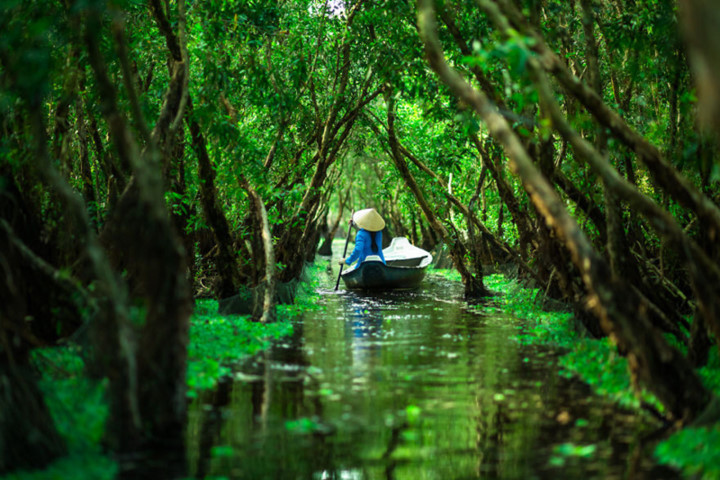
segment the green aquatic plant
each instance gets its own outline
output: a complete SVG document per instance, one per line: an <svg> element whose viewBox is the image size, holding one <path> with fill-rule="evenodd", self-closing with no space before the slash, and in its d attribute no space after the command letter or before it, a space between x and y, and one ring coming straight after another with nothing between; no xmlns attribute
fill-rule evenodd
<svg viewBox="0 0 720 480"><path fill-rule="evenodd" d="M659 443L655 450L655 455L659 462L680 469L686 476L706 480L713 480L720 479L720 427L716 424L710 427L696 428L688 427L674 433L667 439ZM699 370L700 377L704 384L713 391L715 395L720 395L720 362L717 349L713 349L710 353L710 357L707 365Z"/></svg>
<svg viewBox="0 0 720 480"><path fill-rule="evenodd" d="M562 367L561 374L568 377L576 376L591 386L596 393L607 397L622 407L639 410L643 404L651 406L658 412L663 413L664 409L654 396L644 390L638 392L631 384L626 359L618 355L609 339L578 339L567 353L558 360Z"/></svg>
<svg viewBox="0 0 720 480"><path fill-rule="evenodd" d="M321 274L327 267L329 260L319 260L315 263L307 265L303 278L303 282L299 284L294 305L277 305L277 322L265 324L251 321L249 316L219 314L217 301L208 299L198 300L191 321L187 376L189 397L194 398L202 390L214 388L220 379L231 374L233 365L269 347L272 341L291 334L293 330L292 319L306 311L320 307L319 296L316 292Z"/></svg>
<svg viewBox="0 0 720 480"><path fill-rule="evenodd" d="M541 290L524 287L517 282L497 274L484 277L488 288L501 294L493 298L492 305L475 307L482 309L495 309L526 320L525 325L520 328L516 337L518 342L525 345L550 345L560 349L565 353L559 358L560 374L567 377L576 377L593 387L596 392L627 408L639 409L642 404L652 405L656 410L662 412L662 407L653 396L645 391L637 392L631 384L626 359L617 354L609 339L595 339L584 336L581 329L577 327L572 313L568 310L545 311L542 307L544 294Z"/></svg>
<svg viewBox="0 0 720 480"><path fill-rule="evenodd" d="M106 383L89 380L85 374L85 363L78 348L69 347L67 348L45 348L34 351L34 362L42 372L40 385L59 431L67 439L69 451L86 451L98 445L103 433L103 428L108 412L103 396Z"/></svg>
<svg viewBox="0 0 720 480"><path fill-rule="evenodd" d="M230 445L218 445L211 448L211 457L214 458L232 457L236 453L234 448Z"/></svg>
<svg viewBox="0 0 720 480"><path fill-rule="evenodd" d="M270 345L271 341L292 333L292 324L287 320L280 320L271 324L264 324L250 321L249 316L232 315L226 316L217 313L217 302L213 300L199 300L194 314L191 320L187 376L189 397L194 398L200 390L213 388L221 378L231 373L231 365L251 356Z"/></svg>
<svg viewBox="0 0 720 480"><path fill-rule="evenodd" d="M585 445L578 445L571 443L564 443L554 447L553 454L549 459L549 463L551 466L558 467L564 466L568 459L575 458L589 458L593 456L597 450L597 446L593 444Z"/></svg>
<svg viewBox="0 0 720 480"><path fill-rule="evenodd" d="M315 433L321 430L321 426L316 420L312 418L303 417L295 420L289 420L285 422L285 428L289 431L299 435L307 435Z"/></svg>
<svg viewBox="0 0 720 480"><path fill-rule="evenodd" d="M405 412L407 421L410 426L416 426L419 422L421 418L422 413L422 409L420 407L411 404L405 408Z"/></svg>
<svg viewBox="0 0 720 480"><path fill-rule="evenodd" d="M59 431L67 442L69 455L53 463L46 469L33 472L14 472L0 478L2 480L45 480L56 479L101 480L115 478L118 464L102 452L100 445L109 408L105 397L106 381L93 381L87 377L84 353L79 344L66 345L33 350L33 363L41 375L40 385L47 404ZM304 282L299 284L295 305L278 305L278 321L270 324L253 323L248 316L233 315L229 316L219 315L217 301L204 299L197 300L191 321L188 350L187 391L189 397L196 397L199 391L216 387L220 379L232 373L232 365L268 347L272 341L293 333L292 320L304 311L320 308L319 296L316 292L321 272L327 268L328 261L320 259L317 263L308 265ZM213 453L221 457L225 453L220 450Z"/></svg>
<svg viewBox="0 0 720 480"><path fill-rule="evenodd" d="M461 281L461 275L454 269L437 269L433 267L429 269L429 273L433 276L441 277L453 281Z"/></svg>
<svg viewBox="0 0 720 480"><path fill-rule="evenodd" d="M518 342L529 345L538 344L555 346L563 350L564 354L559 358L560 374L567 377L576 377L588 384L599 394L607 397L622 407L643 412L642 406L649 406L662 414L664 409L654 396L644 390L638 391L631 383L626 358L619 355L609 338L595 339L579 335L574 324L573 315L568 312L547 312L542 310L539 300L542 293L535 289L524 288L514 281L506 279L500 275L492 275L485 278L486 284L491 290L503 293L492 301L494 305L477 307L488 310L494 309L513 314L527 320L526 326L517 335ZM656 446L655 456L659 462L682 470L685 475L705 479L720 479L720 435L720 428L716 426L708 428L684 428ZM720 357L717 350L712 350L707 365L699 370L700 377L706 386L720 396ZM558 447L550 461L553 466L563 466L569 458L593 453L593 446L578 446L571 444L565 444ZM685 346L669 336L669 341L684 350Z"/></svg>
<svg viewBox="0 0 720 480"><path fill-rule="evenodd" d="M686 428L679 431L656 447L655 455L659 462L679 469L689 477L706 480L720 479L720 427L716 425L708 428Z"/></svg>

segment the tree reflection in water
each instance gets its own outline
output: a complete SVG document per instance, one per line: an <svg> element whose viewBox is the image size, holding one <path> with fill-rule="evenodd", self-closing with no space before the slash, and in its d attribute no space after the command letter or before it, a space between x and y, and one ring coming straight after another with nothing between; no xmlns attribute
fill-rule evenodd
<svg viewBox="0 0 720 480"><path fill-rule="evenodd" d="M510 316L481 316L466 307L460 286L441 280L426 280L423 288L413 292L362 293L325 291L319 309L306 313L291 338L279 340L272 349L240 368L235 381L207 394L194 407L188 437L191 474L225 476L230 478L387 479L462 478L621 478L631 468L634 478L672 478L672 472L657 471L645 449L629 467L628 454L637 450L641 422L593 395L584 385L557 375L556 353L518 343L513 337L523 322ZM593 456L558 458L555 451L565 445L591 446Z"/></svg>

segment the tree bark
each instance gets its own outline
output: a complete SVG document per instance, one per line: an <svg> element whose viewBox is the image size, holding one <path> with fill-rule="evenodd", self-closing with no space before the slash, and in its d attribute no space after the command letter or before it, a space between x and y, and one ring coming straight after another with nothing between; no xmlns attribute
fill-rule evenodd
<svg viewBox="0 0 720 480"><path fill-rule="evenodd" d="M578 158L586 161L603 180L604 186L609 189L613 194L627 202L631 209L646 217L658 234L675 247L679 254L685 258L690 271L699 304L707 323L715 332L720 333L720 322L715 314L720 311L720 292L715 291L720 281L720 269L695 242L691 240L670 214L654 203L621 177L596 150L577 134L567 123L553 97L548 84L539 70L530 63L530 69L538 87L541 101L545 106L544 111L548 113L554 126L573 147Z"/></svg>
<svg viewBox="0 0 720 480"><path fill-rule="evenodd" d="M471 141L482 158L483 164L488 170L494 181L503 204L507 207L511 217L518 230L519 244L519 255L522 260L526 261L533 247L533 233L532 222L528 215L527 210L523 209L515 196L513 190L503 177L496 153L487 150L476 134L470 136Z"/></svg>
<svg viewBox="0 0 720 480"><path fill-rule="evenodd" d="M53 316L51 301L30 301L43 295L56 299L55 291L60 291L61 297L70 292L75 293L74 285L63 284L61 279L55 280L56 270L32 252L18 235L38 237L37 220L24 207L25 203L21 193L9 176L5 177L4 166L0 166L0 180L6 180L3 195L0 195L0 281L0 440L0 474L19 469L42 468L66 452L65 442L58 432L37 383L37 374L31 365L29 355L30 349L51 342L52 338L45 338L35 325L50 324L45 318ZM79 315L79 309L76 305L70 313ZM37 286L43 286L44 292L36 292ZM54 315L65 317L65 313L61 311Z"/></svg>
<svg viewBox="0 0 720 480"><path fill-rule="evenodd" d="M459 210L467 220L468 224L474 225L482 234L484 240L493 246L497 253L503 252L503 254L516 259L520 258L519 254L510 246L505 244L498 239L477 216L474 212L465 205L456 197L451 192L446 181L440 177L415 156L398 141L399 151L414 164L434 180L441 188L441 190L451 205ZM498 236L502 238L502 232L498 232Z"/></svg>
<svg viewBox="0 0 720 480"><path fill-rule="evenodd" d="M302 200L296 208L281 236L277 249L278 260L286 266L281 273L279 280L286 282L299 278L307 255L297 253L298 244L303 248L303 253L314 253L317 247L315 228L306 228L316 221L308 212L317 212L322 195L322 188L327 178L328 170L337 158L340 151L349 137L355 123L363 109L380 94L381 90L369 91L372 77L370 74L363 85L354 104L341 116L341 110L344 105L348 82L349 71L351 65L349 40L347 38L340 49L341 67L337 72L333 103L323 122L322 133L318 138L318 149L313 158L315 169ZM357 2L349 14L346 23L349 27L361 2Z"/></svg>
<svg viewBox="0 0 720 480"><path fill-rule="evenodd" d="M349 187L344 197L341 192L338 195L338 214L332 224L328 229L327 236L318 251L319 254L328 256L332 254L332 243L341 223L346 204L348 203L350 196L351 189Z"/></svg>

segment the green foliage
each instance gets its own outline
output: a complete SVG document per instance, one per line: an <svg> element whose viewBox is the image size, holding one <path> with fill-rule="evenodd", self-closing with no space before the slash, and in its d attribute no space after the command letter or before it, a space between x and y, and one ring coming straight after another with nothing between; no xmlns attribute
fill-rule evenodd
<svg viewBox="0 0 720 480"><path fill-rule="evenodd" d="M310 309L319 308L318 295L315 291L318 281L318 273L328 266L326 260L307 266L304 282L299 285L294 305L278 305L278 322L267 324L250 321L249 316L230 315L226 316L218 314L217 301L205 299L196 301L196 307L191 320L187 378L188 386L188 397L195 398L199 391L215 387L220 379L232 373L232 365L237 363L269 347L272 341L292 333L292 318Z"/></svg>
<svg viewBox="0 0 720 480"><path fill-rule="evenodd" d="M667 440L659 444L655 451L655 455L659 462L678 468L688 477L705 480L715 480L720 479L720 426L716 425L708 428L685 428L679 431Z"/></svg>
<svg viewBox="0 0 720 480"><path fill-rule="evenodd" d="M187 20L190 115L201 126L215 172L219 201L241 246L254 234L247 225L247 198L237 179L246 176L266 202L271 228L279 237L284 227L303 228L304 218L292 216L306 194L316 164L323 125L349 132L347 144L331 143L338 160L318 194L352 190L350 207L377 206L399 220L397 227L418 231L424 217L389 160L384 126L387 110L381 95L365 107L352 129L326 122L332 118L350 119L361 94L387 88L397 99L397 132L400 142L452 187L453 194L468 206L476 193L482 164L467 134L477 133L484 142L487 134L475 115L457 101L428 69L417 34L414 2L383 0L363 5L351 26L339 12L323 11L315 0L288 2L215 0L190 4ZM38 139L30 131L27 106L41 108L50 138L57 130L54 120L67 122L68 131L51 140L70 184L80 190L82 176L76 163L86 151L97 199L85 201L99 222L113 203L109 197L114 151L83 37L87 8L97 8L102 14L103 28L96 40L114 86L120 114L136 127L123 79L138 87L140 113L150 128L156 123L169 80L166 43L144 1L80 2L68 10L63 2L0 1L0 154L16 171L31 163ZM619 9L612 3L595 2L602 88L599 96L694 180L717 179L719 170L706 141L696 131L693 117L697 102L678 33L676 4L654 0L639 0ZM525 72L533 40L513 30L504 40L472 1L451 4L459 32L471 45L471 54L462 53L440 21L446 53L452 64L478 68L491 84L519 136L553 141L552 126L537 119L538 97ZM486 308L507 311L530 320L529 326L518 334L519 341L552 343L568 350L561 362L566 375L578 375L624 405L638 406L626 373L626 364L609 342L578 338L570 313L547 313L538 307L544 293L521 288L493 276L485 278L489 289L506 292ZM199 301L191 326L188 371L189 395L213 386L232 371L232 365L291 331L290 318L319 303L310 291L294 305L278 307L280 322L272 325L255 325L245 317L220 317L213 302ZM101 406L102 386L82 382L82 360L77 352L59 350L38 352L37 363L56 363L65 374L47 379L48 402L64 435L81 435L69 443L74 448L94 444L100 435L106 407L97 406L84 413L83 434L72 427L79 420L63 410L81 395ZM588 60L579 7L571 2L525 2L525 16L579 76L587 72ZM167 184L182 184L182 189L164 192L170 211L183 219L188 240L199 246L198 232L209 233L197 199L202 181L191 147L176 153ZM467 225L445 200L445 189L412 163L409 167L438 217L462 234ZM603 205L600 182L556 139L555 152L566 151L561 170L595 205ZM48 230L62 227L50 190L23 177L26 196L37 198L38 221ZM589 113L570 98L559 97L573 127L592 142L599 126ZM124 26L129 58L136 78L124 79L117 56L118 48L108 27L111 21ZM485 180L483 222L497 230L502 204L493 182ZM659 201L662 195L645 170L637 168L639 190ZM720 388L719 370L709 366L700 372L704 381L714 389ZM608 158L619 165L624 151L616 139L609 139ZM506 179L523 205L529 203L520 182L508 174ZM195 252L199 275L212 275L212 266L202 262L208 252ZM517 229L507 220L501 238L513 245L517 240ZM668 210L679 220L688 217L686 210L670 200ZM164 4L174 29L177 24L176 1ZM650 250L661 245L655 234L645 234L643 245ZM570 212L584 225L585 215L568 200ZM277 146L273 167L264 168L265 156ZM190 134L182 127L179 144L192 144ZM290 260L282 258L277 269L292 272ZM135 308L133 319L142 324L143 312ZM339 95L336 86L346 80L348 88ZM585 227L594 238L600 234L591 226Z"/></svg>
<svg viewBox="0 0 720 480"><path fill-rule="evenodd" d="M116 463L102 453L100 445L108 412L108 408L105 396L106 382L91 381L85 374L85 363L80 346L63 346L33 350L33 362L42 373L40 386L59 432L67 440L69 455L55 462L45 470L33 472L17 472L0 478L4 480L53 480L57 479L100 480L114 478L118 469ZM232 365L268 347L273 340L292 333L292 318L306 310L318 307L318 296L316 292L318 273L327 267L327 260L308 266L306 275L307 281L300 286L296 304L278 307L279 322L271 324L256 323L243 316L222 316L217 314L217 302L212 300L198 300L191 320L190 341L188 348L188 397L195 397L200 390L213 388L221 378L232 373ZM228 452L220 447L213 451L214 456L224 456Z"/></svg>
<svg viewBox="0 0 720 480"><path fill-rule="evenodd" d="M655 456L660 463L667 464L679 469L687 476L704 480L715 480L720 479L720 425L716 424L712 426L699 428L688 427L676 432L657 446L655 452ZM716 396L720 396L720 360L717 349L712 349L709 364L699 370L701 380Z"/></svg>
<svg viewBox="0 0 720 480"><path fill-rule="evenodd" d="M703 383L717 395L720 395L720 368L716 365L709 364L708 366L701 368L699 372ZM716 358L717 356L717 352L716 350L712 352Z"/></svg>
<svg viewBox="0 0 720 480"><path fill-rule="evenodd" d="M452 281L461 282L462 278L458 271L454 269L436 269L432 266L431 271L433 276L440 276L444 278Z"/></svg>
<svg viewBox="0 0 720 480"><path fill-rule="evenodd" d="M103 434L103 428L108 412L104 399L105 383L89 380L85 375L85 362L78 347L53 347L34 350L33 355L34 362L43 373L40 385L58 430L68 440L68 447L71 452L85 452L97 446Z"/></svg>
<svg viewBox="0 0 720 480"><path fill-rule="evenodd" d="M560 374L570 377L576 377L592 386L597 393L608 397L623 407L635 409L639 409L641 402L650 404L660 411L664 411L662 407L652 395L645 391L637 393L631 384L626 359L618 355L614 346L607 338L598 340L579 336L575 327L573 315L568 312L548 312L541 309L542 291L525 288L499 275L485 276L485 284L491 291L502 292L500 296L493 298L491 304L480 308L496 311L508 312L527 320L527 326L517 334L518 341L524 344L549 344L560 348L566 352L558 361L562 368Z"/></svg>
<svg viewBox="0 0 720 480"><path fill-rule="evenodd" d="M84 376L85 364L79 348L67 346L37 349L32 352L33 363L42 373L39 385L59 433L64 437L68 448L68 455L57 460L44 470L31 472L19 471L0 477L4 480L61 480L71 478L81 480L102 480L114 478L118 469L116 463L102 452L100 445L108 412L108 408L104 396L106 383L93 381Z"/></svg>
<svg viewBox="0 0 720 480"><path fill-rule="evenodd" d="M578 445L571 443L564 443L554 447L553 454L549 461L550 465L557 467L565 465L566 461L571 458L589 458L593 456L597 448L596 445Z"/></svg>
<svg viewBox="0 0 720 480"><path fill-rule="evenodd" d="M568 463L572 464L573 460L576 459L591 458L596 452L597 446L592 444L588 445L578 445L571 443L566 443L555 446L553 449L553 453L547 462L550 466L558 468L566 466Z"/></svg>
<svg viewBox="0 0 720 480"><path fill-rule="evenodd" d="M405 409L405 413L408 424L412 427L417 425L421 419L422 415L422 410L420 407L410 404Z"/></svg>
<svg viewBox="0 0 720 480"><path fill-rule="evenodd" d="M290 420L285 422L285 428L289 431L296 434L301 435L307 435L316 433L321 430L321 426L316 419L304 417L294 420Z"/></svg>
<svg viewBox="0 0 720 480"><path fill-rule="evenodd" d="M621 406L632 409L639 409L641 399L652 404L661 412L663 407L650 395L644 392L639 398L631 386L626 359L618 355L615 348L608 339L595 340L587 339L578 339L570 351L560 359L560 364L563 368L561 374L568 376L577 376L585 382L592 386L597 393L608 397Z"/></svg>
<svg viewBox="0 0 720 480"><path fill-rule="evenodd" d="M0 89L0 112L13 104L12 97L6 97L6 88L16 96L31 103L33 107L38 107L42 98L49 93L51 87L49 78L54 65L51 38L59 33L53 25L51 14L58 14L55 4L40 2L26 2L13 0L0 2L0 29L3 33L0 37L0 56L3 74L9 82L0 84L4 88Z"/></svg>
<svg viewBox="0 0 720 480"><path fill-rule="evenodd" d="M234 455L234 450L232 446L226 445L218 445L212 447L211 452L211 456L214 458L230 457Z"/></svg>
<svg viewBox="0 0 720 480"><path fill-rule="evenodd" d="M543 312L536 303L539 291L520 287L516 282L506 280L500 274L485 277L485 283L491 290L504 292L502 296L494 298L492 303L501 306L498 310L511 312L528 320L529 327L518 334L518 341L528 344L550 344L561 347L567 352L560 358L561 374L569 377L575 376L587 383L598 393L611 399L619 405L640 412L640 403L646 403L663 413L663 406L647 391L637 392L630 382L626 359L617 354L615 347L607 338L598 340L578 336L574 329L571 314L561 312ZM684 428L657 446L655 455L659 462L681 469L686 475L704 479L720 479L720 427L715 426L707 428ZM576 445L568 443L557 447L549 463L554 466L564 466L572 457L593 455L595 445ZM702 380L716 395L720 394L720 374L717 352L713 352L710 364L700 370ZM491 305L482 308L489 309L498 308Z"/></svg>
<svg viewBox="0 0 720 480"><path fill-rule="evenodd" d="M272 340L290 334L293 326L287 321L281 321L271 324L263 324L250 321L248 316L225 316L217 314L217 302L213 300L198 300L196 310L191 320L190 341L188 352L188 396L195 397L200 390L213 388L221 378L230 374L232 364L250 356L269 346Z"/></svg>

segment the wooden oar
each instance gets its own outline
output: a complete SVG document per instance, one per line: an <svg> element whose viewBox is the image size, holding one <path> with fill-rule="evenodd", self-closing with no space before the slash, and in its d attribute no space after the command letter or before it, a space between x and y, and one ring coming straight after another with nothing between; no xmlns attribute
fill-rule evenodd
<svg viewBox="0 0 720 480"><path fill-rule="evenodd" d="M343 259L345 258L349 242L350 234L353 222L352 219L352 215L354 214L354 210L351 215L351 219L349 225L348 231L347 233L345 245L342 257ZM337 291L339 287L340 280L344 265L345 264L341 264L336 284L335 289L335 291Z"/></svg>

